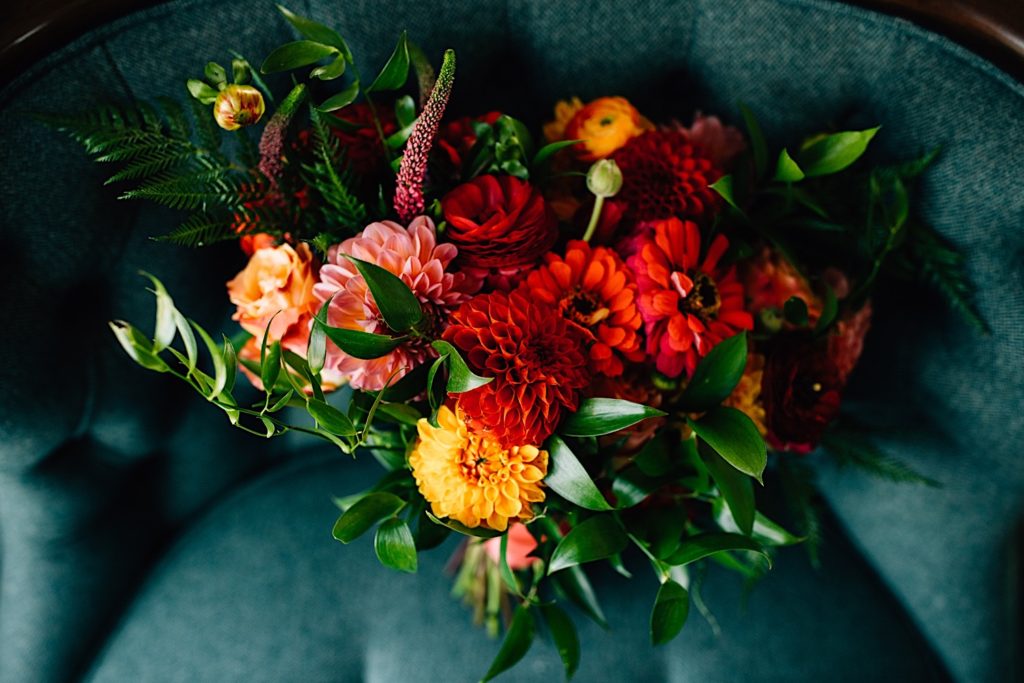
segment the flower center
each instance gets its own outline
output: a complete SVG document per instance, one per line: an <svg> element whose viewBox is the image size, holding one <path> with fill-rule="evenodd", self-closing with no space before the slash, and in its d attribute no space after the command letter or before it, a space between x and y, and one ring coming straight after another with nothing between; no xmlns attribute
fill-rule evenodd
<svg viewBox="0 0 1024 683"><path fill-rule="evenodd" d="M684 273L676 271L672 273L670 279L673 286L681 298L680 305L680 310L694 314L704 319L714 318L721 306L721 299L715 282L706 273L696 273L693 280Z"/></svg>
<svg viewBox="0 0 1024 683"><path fill-rule="evenodd" d="M610 310L604 306L597 296L591 291L577 289L574 293L566 297L560 302L561 310L566 318L584 327L592 327L610 316Z"/></svg>

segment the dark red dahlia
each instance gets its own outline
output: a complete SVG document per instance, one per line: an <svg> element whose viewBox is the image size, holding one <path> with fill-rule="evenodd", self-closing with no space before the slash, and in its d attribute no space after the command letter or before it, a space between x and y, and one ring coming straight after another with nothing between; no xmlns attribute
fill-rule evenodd
<svg viewBox="0 0 1024 683"><path fill-rule="evenodd" d="M791 332L780 335L769 350L762 378L762 393L769 444L774 448L804 453L810 452L820 440L825 430L838 416L845 379L830 352L828 340L816 339L808 332Z"/></svg>
<svg viewBox="0 0 1024 683"><path fill-rule="evenodd" d="M629 206L629 216L634 222L665 219L673 217L694 219L698 221L707 217L720 205L720 196L708 187L722 176L722 171L713 165L701 148L691 143L685 133L674 130L658 130L648 132L631 140L613 156L622 171L624 182L617 198Z"/></svg>
<svg viewBox="0 0 1024 683"><path fill-rule="evenodd" d="M349 166L357 176L375 178L387 170L387 158L378 132L374 123L371 111L365 103L356 103L339 112L338 117L341 121L341 125L332 129L342 148ZM382 107L377 110L385 137L397 132L397 123L391 108Z"/></svg>
<svg viewBox="0 0 1024 683"><path fill-rule="evenodd" d="M493 125L501 115L501 112L493 111L477 117L461 117L444 124L440 128L436 142L440 151L446 156L448 161L457 169L461 168L477 139L474 123L483 123L489 125Z"/></svg>
<svg viewBox="0 0 1024 683"><path fill-rule="evenodd" d="M589 385L586 332L563 317L554 307L536 302L517 293L492 292L474 297L454 312L443 338L457 347L475 372L495 379L481 388L457 395L458 405L472 424L489 432L505 446L541 445L554 430L566 411L576 410L581 391Z"/></svg>

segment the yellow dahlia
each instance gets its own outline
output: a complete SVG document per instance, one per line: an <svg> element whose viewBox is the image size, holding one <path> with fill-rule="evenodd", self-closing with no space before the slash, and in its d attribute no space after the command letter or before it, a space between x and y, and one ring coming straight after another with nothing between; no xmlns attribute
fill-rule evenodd
<svg viewBox="0 0 1024 683"><path fill-rule="evenodd" d="M470 528L484 526L503 532L511 520L528 520L534 515L530 504L543 501L545 496L540 483L547 472L548 453L530 444L504 448L488 434L470 430L462 415L442 405L437 416L438 427L433 427L427 419L420 419L418 426L419 438L408 460L420 492L429 503L435 516L451 518Z"/></svg>

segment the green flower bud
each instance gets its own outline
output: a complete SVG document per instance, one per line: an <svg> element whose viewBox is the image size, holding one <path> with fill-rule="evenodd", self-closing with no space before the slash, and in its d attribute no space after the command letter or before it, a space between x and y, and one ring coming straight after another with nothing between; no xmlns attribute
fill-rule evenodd
<svg viewBox="0 0 1024 683"><path fill-rule="evenodd" d="M614 160L610 159L603 159L594 163L587 172L587 187L596 197L609 198L615 196L621 189L623 182L622 172Z"/></svg>

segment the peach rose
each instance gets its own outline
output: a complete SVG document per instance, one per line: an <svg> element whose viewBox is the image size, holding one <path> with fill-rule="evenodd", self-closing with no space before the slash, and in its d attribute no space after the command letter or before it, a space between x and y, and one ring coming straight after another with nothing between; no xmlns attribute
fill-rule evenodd
<svg viewBox="0 0 1024 683"><path fill-rule="evenodd" d="M238 307L233 318L261 344L264 332L270 323L270 340L282 342L285 347L305 355L310 318L315 312L316 300L313 295L313 288L316 278L313 256L307 244L300 244L295 248L287 244L275 247L258 249L252 255L247 265L227 286L230 300Z"/></svg>

